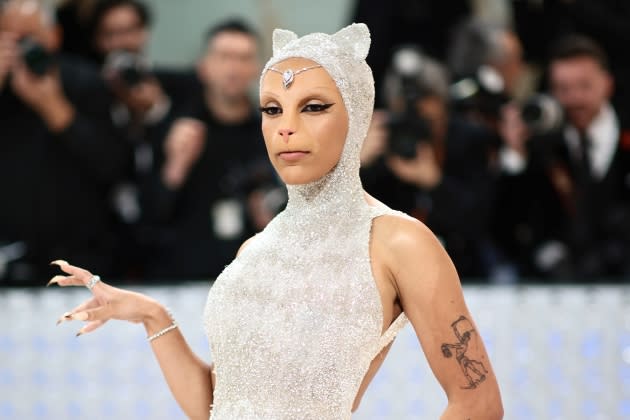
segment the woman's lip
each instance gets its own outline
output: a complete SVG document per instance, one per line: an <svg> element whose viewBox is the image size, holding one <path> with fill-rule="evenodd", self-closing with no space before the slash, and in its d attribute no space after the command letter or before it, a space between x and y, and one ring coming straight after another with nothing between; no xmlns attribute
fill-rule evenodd
<svg viewBox="0 0 630 420"><path fill-rule="evenodd" d="M283 152L279 153L279 157L282 159L286 161L293 162L299 160L308 154L310 152L302 151L291 151L289 152Z"/></svg>

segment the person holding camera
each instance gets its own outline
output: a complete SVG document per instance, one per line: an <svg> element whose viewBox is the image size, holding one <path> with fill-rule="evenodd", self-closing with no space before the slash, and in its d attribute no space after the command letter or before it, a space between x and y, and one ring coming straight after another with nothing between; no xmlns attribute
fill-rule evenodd
<svg viewBox="0 0 630 420"><path fill-rule="evenodd" d="M183 113L189 96L198 89L199 84L193 72L168 70L151 66L145 53L150 34L151 14L146 4L137 0L97 0L92 7L88 27L92 29L89 35L93 52L110 92L110 123L125 140L129 149L126 178L117 187L112 199L118 218L118 234L126 245L120 248L121 276L128 278L144 278L155 257L154 247L163 241L163 223L171 213L173 205L173 195L184 186L190 172L204 149L203 128L193 124L183 129L177 128L173 130L178 140L167 141L174 120Z"/></svg>
<svg viewBox="0 0 630 420"><path fill-rule="evenodd" d="M630 251L630 134L624 115L617 112L610 102L613 93L614 83L604 51L592 39L579 35L571 35L559 40L552 49L548 69L551 94L564 110L564 120L560 128L533 136L518 112L513 114L504 130L505 146L502 155L504 171L499 185L498 202L502 217L496 230L500 232L499 241L506 243L522 273L526 275L538 275L591 281L603 278L627 278L630 268L627 257Z"/></svg>
<svg viewBox="0 0 630 420"><path fill-rule="evenodd" d="M103 73L117 101L112 111L114 122L119 126L129 126L129 131L138 130L143 126L157 123L165 117L171 107L170 98L164 91L158 79L152 72L144 55L144 51L149 38L149 30L150 18L149 11L143 3L133 0L101 0L94 5L90 21L93 32L91 36L94 52L99 64L103 66Z"/></svg>
<svg viewBox="0 0 630 420"><path fill-rule="evenodd" d="M447 53L447 62L451 77L450 93L452 110L460 117L486 128L495 138L491 143L493 154L499 145L498 126L508 103L512 102L515 107L518 98L523 98L526 89L527 73L524 65L522 47L518 37L509 27L477 18L473 18L464 21L457 26Z"/></svg>
<svg viewBox="0 0 630 420"><path fill-rule="evenodd" d="M2 132L0 146L0 191L5 198L0 209L0 277L4 272L4 281L22 285L37 283L48 274L41 270L47 260L63 254L71 254L89 264L95 264L111 274L113 262L111 256L117 240L110 234L111 222L107 201L111 186L121 174L124 149L116 140L106 123L106 105L100 101L104 88L96 70L86 63L56 54L61 35L55 25L52 12L39 2L32 0L11 0L0 5L0 117Z"/></svg>
<svg viewBox="0 0 630 420"><path fill-rule="evenodd" d="M133 130L140 126L152 126L163 120L170 110L186 102L189 95L197 91L200 87L193 71L168 69L163 67L154 68L149 62L146 53L147 46L150 36L151 12L145 3L139 0L96 0L91 9L88 26L92 31L88 33L96 62L103 68L103 72L117 101L112 112L117 126L133 126Z"/></svg>
<svg viewBox="0 0 630 420"><path fill-rule="evenodd" d="M492 192L492 179L488 169L486 132L450 115L448 109L448 86L446 74L442 66L414 48L403 47L396 53L386 78L384 95L387 99L388 109L375 114L362 153L362 177L366 190L385 203L401 209L426 223L440 237L463 277L478 277L486 275L489 269L485 253L487 238L487 213Z"/></svg>
<svg viewBox="0 0 630 420"><path fill-rule="evenodd" d="M162 201L151 206L161 212L154 220L159 239L152 248L147 274L151 278L174 278L195 279L216 277L233 256L244 239L263 229L268 222L286 201L284 193L278 193L278 184L268 160L260 130L260 118L251 99L250 90L256 79L260 68L258 38L253 29L240 20L230 20L218 24L209 30L205 40L206 48L197 63L197 72L203 86L198 95L192 95L186 108L174 122L164 140L159 177Z"/></svg>

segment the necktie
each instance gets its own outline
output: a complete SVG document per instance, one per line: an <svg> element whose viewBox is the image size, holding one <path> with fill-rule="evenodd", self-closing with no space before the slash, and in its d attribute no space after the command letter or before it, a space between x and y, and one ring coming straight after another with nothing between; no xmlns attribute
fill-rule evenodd
<svg viewBox="0 0 630 420"><path fill-rule="evenodd" d="M579 171L580 181L588 183L592 178L592 171L590 159L590 149L592 144L590 139L586 133L580 133L579 138L580 153L578 165Z"/></svg>
<svg viewBox="0 0 630 420"><path fill-rule="evenodd" d="M576 186L575 207L575 212L572 221L573 244L575 255L580 255L587 249L592 240L591 226L593 222L591 217L593 202L593 179L591 170L590 151L591 142L586 133L580 133L579 139L580 155L576 165L577 172L575 179Z"/></svg>

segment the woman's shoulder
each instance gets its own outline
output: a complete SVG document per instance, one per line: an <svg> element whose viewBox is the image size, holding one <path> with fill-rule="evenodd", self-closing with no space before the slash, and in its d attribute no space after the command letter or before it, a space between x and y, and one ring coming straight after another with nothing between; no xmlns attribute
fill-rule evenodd
<svg viewBox="0 0 630 420"><path fill-rule="evenodd" d="M445 284L457 285L458 281L444 282L445 277L455 281L458 277L452 261L440 240L423 222L404 213L389 211L374 220L372 229L373 253L374 260L384 265L385 269L391 274L397 290L407 290L415 284L429 285L436 281Z"/></svg>
<svg viewBox="0 0 630 420"><path fill-rule="evenodd" d="M405 213L398 211L389 211L374 220L373 225L373 233L374 239L386 243L391 250L405 249L409 247L414 247L433 246L440 243L431 230L421 221Z"/></svg>
<svg viewBox="0 0 630 420"><path fill-rule="evenodd" d="M440 253L444 251L442 244L433 232L421 221L403 212L391 209L383 204L372 198L373 202L371 204L375 207L379 207L378 216L373 220L372 233L372 240L381 246L380 248L386 251L393 260L400 261L399 259L416 258L420 255L435 255L436 252Z"/></svg>

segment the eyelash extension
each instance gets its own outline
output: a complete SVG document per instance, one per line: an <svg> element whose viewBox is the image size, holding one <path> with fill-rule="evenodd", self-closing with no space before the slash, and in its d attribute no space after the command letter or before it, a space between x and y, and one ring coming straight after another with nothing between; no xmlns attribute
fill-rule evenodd
<svg viewBox="0 0 630 420"><path fill-rule="evenodd" d="M326 110L335 104L333 103L326 104L308 104L304 106L303 111L309 109L309 112L321 112ZM268 107L259 107L259 111L268 115L272 116L281 113L281 108L276 106L272 106Z"/></svg>
<svg viewBox="0 0 630 420"><path fill-rule="evenodd" d="M328 109L335 104L333 103L329 103L327 104L308 104L302 109L306 109L310 107L311 107L313 112L320 112L324 111Z"/></svg>
<svg viewBox="0 0 630 420"><path fill-rule="evenodd" d="M268 115L275 115L279 114L281 110L280 107L273 106L267 107L261 107L263 106L259 107L259 111Z"/></svg>

